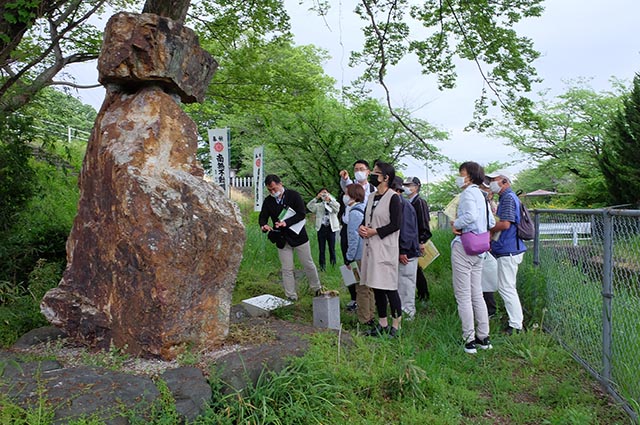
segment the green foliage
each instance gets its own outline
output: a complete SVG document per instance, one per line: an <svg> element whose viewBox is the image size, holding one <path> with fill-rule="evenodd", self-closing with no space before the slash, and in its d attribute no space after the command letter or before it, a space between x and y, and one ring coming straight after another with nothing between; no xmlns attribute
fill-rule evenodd
<svg viewBox="0 0 640 425"><path fill-rule="evenodd" d="M529 208L598 208L609 204L609 198L603 175L598 173L590 177L580 177L568 172L561 166L557 165L554 161L547 160L539 163L536 167L519 172L513 188L527 193L537 190L555 191L557 195L528 197L524 199Z"/></svg>
<svg viewBox="0 0 640 425"><path fill-rule="evenodd" d="M313 336L310 350L302 359L291 359L291 366L279 373L261 377L257 385L245 391L224 396L219 392L221 383L212 377L212 385L218 396L212 408L196 423L342 423L347 421L354 424L427 423L455 424L474 421L481 423L560 423L587 418L593 423L625 423L627 419L620 409L612 409L610 402L593 391L594 382L542 328L548 321L544 310L548 283L559 280L544 275L544 270L532 267L529 254L519 273L519 290L527 310L527 332L511 337L502 336L499 331L505 324L498 319L491 320L491 329L494 349L471 357L462 351L459 339L459 322L452 291L449 247L453 235L448 231L434 231L433 240L442 255L426 269L431 295L429 306L419 305L415 322L403 322L401 337L396 340L369 339L358 335L358 325L352 315L342 314L343 333L350 330L353 336L346 342L329 333ZM260 264L255 264L254 280L250 279L252 262L244 264L245 277L235 291L242 292L256 280L269 281L263 277L271 274L272 289L277 288L279 264L276 255L270 255ZM285 318L310 323L312 319L297 312L297 308L310 309L307 296L303 296ZM293 416L277 413L276 407L286 408L296 402L311 412L306 420L297 416L298 409L293 407ZM260 241L248 237L244 255L264 255L253 244ZM323 275L323 281L331 282L330 277L338 272L329 269ZM348 299L348 291L341 291L342 304ZM554 319L569 312L552 315ZM336 406L327 412L325 406ZM323 405L315 405L325 398ZM339 281L334 288L341 289Z"/></svg>
<svg viewBox="0 0 640 425"><path fill-rule="evenodd" d="M542 12L541 0L533 0L503 3L482 1L446 2L434 2L426 1L413 4L406 1L382 2L362 1L356 8L356 12L365 23L363 30L365 38L363 49L351 54L351 64L365 65L362 80L382 82L389 66L398 64L408 53L416 54L423 73L436 76L440 90L454 87L456 80L456 57L472 61L483 67L485 78L491 90L499 97L491 99L485 95L476 103L476 119L472 126L482 130L490 123L482 119L489 102L494 105L499 101L505 106L517 102L519 94L530 90L531 82L536 80L535 71L530 63L540 55L533 48L531 40L517 35L513 27L524 18L540 16ZM418 29L413 23L421 24L424 28Z"/></svg>
<svg viewBox="0 0 640 425"><path fill-rule="evenodd" d="M0 279L18 284L25 281L27 276L39 258L65 262L65 242L75 215L78 198L77 178L86 144L86 138L78 140L77 134L69 144L67 126L89 129L95 116L95 111L72 97L52 89L46 89L39 94L36 100L18 114L9 115L0 128L0 177L11 184L3 185L0 192Z"/></svg>
<svg viewBox="0 0 640 425"><path fill-rule="evenodd" d="M0 281L0 347L6 347L11 345L21 336L28 331L48 324L40 312L39 304L45 292L58 284L62 273L62 263L48 263L43 260L39 260L29 275L26 288L7 281Z"/></svg>
<svg viewBox="0 0 640 425"><path fill-rule="evenodd" d="M211 406L191 424L226 424L249 423L298 424L325 423L381 424L540 423L629 423L626 414L599 390L586 371L576 365L567 352L542 330L550 314L557 320L572 314L588 317L593 306L582 312L572 297L550 293L551 299L573 306L553 313L541 311L527 318L527 332L509 337L499 334L503 324L496 318L490 323L494 349L471 356L462 351L459 323L452 289L449 246L453 235L448 231L434 231L433 240L442 255L425 270L432 297L427 305L419 305L415 321L403 322L400 338L387 340L361 336L351 314L343 314L342 339L332 332L319 333L309 337L310 346L304 357L287 359L287 366L278 373L264 371L255 384L238 393L222 393L223 386L212 367L210 381L214 395ZM570 274L569 282L562 282L574 290L589 292L587 302L600 295L598 288L572 279L581 275L564 265L547 276L545 271L522 264L519 285L527 309L530 301L546 297L556 283ZM157 385L161 395L152 406L140 406L121 414L132 423L171 424L179 423L175 401L164 382L158 380ZM54 410L44 408L48 405L44 393L38 405L26 410L0 395L0 418L3 423L34 424L52 424ZM243 264L245 280L239 282L235 292L240 292L254 280L264 280L266 270L279 270L278 258L259 247L260 239L248 237L244 255L266 255L252 267L250 263ZM632 334L639 321L624 315L625 334ZM340 273L329 268L323 275L329 283L339 289L340 281L332 282L329 278ZM310 311L310 296L306 294L296 305ZM614 360L631 365L635 360L616 352ZM90 417L71 423L82 424L100 424L99 419ZM293 320L311 324L311 316L294 315ZM632 374L615 378L634 380ZM340 297L345 302L349 295L344 291ZM277 275L270 284L277 286ZM597 345L588 340L585 345Z"/></svg>
<svg viewBox="0 0 640 425"><path fill-rule="evenodd" d="M18 404L4 393L0 393L0 423L6 424L27 425L48 425L52 423L54 418L55 410L50 404L46 396L46 391L40 379L36 384L34 393L36 402L24 407Z"/></svg>
<svg viewBox="0 0 640 425"><path fill-rule="evenodd" d="M598 166L602 156L605 152L604 143L607 128L621 104L625 85L620 81L612 80L612 90L598 93L592 90L584 79L569 83L566 92L549 101L545 93L541 93L541 99L529 108L518 110L509 116L495 129L494 134L505 139L511 145L539 162L540 176L548 177L546 184L535 189L556 188L565 193L571 193L575 196L572 201L577 207L600 206L607 204L609 200L608 193L602 187L602 174ZM540 182L540 177L532 179Z"/></svg>
<svg viewBox="0 0 640 425"><path fill-rule="evenodd" d="M42 188L37 196L32 197L26 206L19 214L15 215L11 228L4 232L4 236L0 243L0 280L8 280L17 285L25 281L29 273L38 259L43 258L53 262L65 263L66 257L65 244L76 212L78 199L77 177L67 175L53 166L36 162L31 162L36 170L39 184Z"/></svg>
<svg viewBox="0 0 640 425"><path fill-rule="evenodd" d="M66 92L51 87L47 87L38 92L31 102L20 110L21 114L29 116L34 120L33 125L37 129L36 133L38 140L44 140L48 137L58 144L62 142L66 144L68 137L68 126L75 130L81 130L85 133L71 135L74 141L88 142L88 134L91 130L97 114L93 107L85 104L75 97Z"/></svg>
<svg viewBox="0 0 640 425"><path fill-rule="evenodd" d="M194 423L269 423L273 424L336 423L344 422L349 418L342 412L350 403L345 394L347 390L340 383L336 383L327 372L327 368L310 360L293 360L291 364L279 373L262 372L255 385L244 390L242 394L238 393L226 395L219 394L213 395L214 403L210 412L204 418Z"/></svg>
<svg viewBox="0 0 640 425"><path fill-rule="evenodd" d="M289 17L284 7L284 2L277 0L262 0L258 2L239 2L231 0L217 0L213 2L209 1L203 2L193 2L189 15L190 22L198 32L205 34L205 38L217 40L222 49L229 51L238 43L249 38L260 39L278 38L289 34Z"/></svg>
<svg viewBox="0 0 640 425"><path fill-rule="evenodd" d="M196 352L191 345L187 344L182 352L176 357L176 361L182 366L194 366L198 364L201 360L200 353Z"/></svg>
<svg viewBox="0 0 640 425"><path fill-rule="evenodd" d="M456 195L460 194L460 190L455 183L455 178L458 174L459 163L451 164L450 174L446 176L440 181L433 183L428 183L427 187L428 195L428 200L431 211L442 211ZM488 163L484 166L485 174L509 166L507 164L496 161Z"/></svg>
<svg viewBox="0 0 640 425"><path fill-rule="evenodd" d="M52 124L59 123L63 125L67 123L87 128L95 113L72 98L54 90L44 90L40 96L41 102L35 102L25 109L21 115L14 114L7 119L0 145L2 149L20 149L22 156L20 162L13 157L1 171L18 168L24 174L11 185L3 186L2 190L16 195L20 201L13 201L13 212L7 220L1 220L3 227L0 231L0 347L9 345L28 330L47 324L39 310L39 304L45 292L59 283L66 260L65 244L76 213L78 198L77 177L85 146L84 141L67 143L66 133L57 137L50 131L41 132L44 119L50 123L46 125L50 130ZM49 107L57 116L49 116ZM33 152L37 152L38 160L33 157ZM0 155L0 162L8 158Z"/></svg>
<svg viewBox="0 0 640 425"><path fill-rule="evenodd" d="M130 0L89 0L87 1L26 1L4 2L0 7L0 32L7 37L0 39L0 115L7 115L18 110L32 100L40 90L53 84L54 79L66 65L97 59L102 39L102 33L90 19L94 17L101 18L105 12L105 5L113 6L119 9L138 2ZM13 25L7 23L17 19L22 21Z"/></svg>
<svg viewBox="0 0 640 425"><path fill-rule="evenodd" d="M108 351L100 351L91 353L85 352L82 355L82 360L83 364L95 366L115 371L119 371L125 362L131 358L126 352L127 347L118 348L111 344Z"/></svg>
<svg viewBox="0 0 640 425"><path fill-rule="evenodd" d="M532 168L521 171L517 174L517 179L513 184L518 186L516 187L526 193L532 192L536 190L544 190L562 193L572 192L575 185L575 178L567 174L565 170L559 167L555 166L549 161L545 161Z"/></svg>
<svg viewBox="0 0 640 425"><path fill-rule="evenodd" d="M22 209L36 190L35 179L35 173L29 161L31 154L31 150L26 144L32 134L31 127L32 122L28 117L14 116L0 118L0 179L3 183L0 187L0 232L6 231L14 220L14 215Z"/></svg>
<svg viewBox="0 0 640 425"><path fill-rule="evenodd" d="M339 100L334 87L335 81L323 72L323 63L327 58L325 52L313 46L294 46L287 27L280 23L261 32L228 33L237 37L232 40L221 40L212 25L199 25L201 44L217 58L221 65L210 86L206 102L198 105L189 105L186 109L202 129L214 127L228 127L231 131L231 167L239 171L240 175L251 175L253 147L260 145L266 145L266 172L277 172L288 185L308 195L315 194L318 187L338 188L338 174L341 169L350 169L356 158L383 159L396 163L403 156L410 155L420 159L438 160L437 148L428 143L416 144L415 137L394 119L385 105L361 93L347 90ZM411 123L424 139L435 140L446 138L447 134L420 120L413 120L406 111L399 111L405 120ZM207 168L209 160L207 136L203 134L204 142L199 153L199 158Z"/></svg>
<svg viewBox="0 0 640 425"><path fill-rule="evenodd" d="M607 187L613 199L616 204L630 204L636 207L640 206L640 74L636 74L631 93L625 98L623 107L614 117L605 142L600 164L600 168L605 177Z"/></svg>
<svg viewBox="0 0 640 425"><path fill-rule="evenodd" d="M262 125L272 115L277 115L281 111L296 111L310 104L315 99L333 91L334 81L323 73L322 65L326 54L313 46L293 46L290 38L282 37L267 42L254 37L239 41L234 49L221 45L217 39L209 39L210 34L205 33L201 42L217 59L223 66L216 73L209 87L207 99L201 104L190 105L185 108L203 131L207 128L226 127L231 128L231 137L230 162L232 167L250 175L252 171L248 143L249 136L247 132ZM205 167L209 168L208 137L203 133L204 144L198 157ZM250 144L251 148L261 142L259 140Z"/></svg>
<svg viewBox="0 0 640 425"><path fill-rule="evenodd" d="M456 172L444 177L443 179L437 182L428 182L428 202L431 211L442 211L455 196L460 193L460 189L456 186L455 181Z"/></svg>
<svg viewBox="0 0 640 425"><path fill-rule="evenodd" d="M140 415L138 412L127 412L130 425L144 425L148 424L159 425L172 425L181 423L181 418L176 409L176 402L169 388L164 380L158 379L155 383L160 395L151 406L149 413Z"/></svg>
<svg viewBox="0 0 640 425"><path fill-rule="evenodd" d="M48 425L53 423L54 411L45 405L46 399L42 396L37 405L24 408L20 406L3 394L0 394L0 422L4 424L21 425Z"/></svg>

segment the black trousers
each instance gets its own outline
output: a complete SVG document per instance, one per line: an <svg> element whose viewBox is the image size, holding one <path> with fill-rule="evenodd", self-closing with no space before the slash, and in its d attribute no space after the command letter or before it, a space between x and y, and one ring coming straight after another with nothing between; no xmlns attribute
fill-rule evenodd
<svg viewBox="0 0 640 425"><path fill-rule="evenodd" d="M343 223L340 232L340 245L344 264L347 264L348 262L346 255L348 250L348 244L347 225ZM349 291L351 300L354 301L356 300L356 285L351 285L347 287Z"/></svg>
<svg viewBox="0 0 640 425"><path fill-rule="evenodd" d="M376 306L379 318L387 318L387 301L390 306L391 314L392 318L396 318L401 317L402 313L401 306L401 300L399 295L398 290L385 290L373 288Z"/></svg>
<svg viewBox="0 0 640 425"><path fill-rule="evenodd" d="M429 298L429 292L427 282L423 272L422 268L418 266L416 276L416 286L417 296L418 300L422 300L427 301Z"/></svg>
<svg viewBox="0 0 640 425"><path fill-rule="evenodd" d="M343 259L344 264L347 264L348 261L346 256L348 249L348 244L347 225L343 223L340 232L340 245L342 253Z"/></svg>
<svg viewBox="0 0 640 425"><path fill-rule="evenodd" d="M485 301L487 308L489 317L490 316L496 315L495 314L497 310L496 303L494 295L494 292L483 292L483 297Z"/></svg>
<svg viewBox="0 0 640 425"><path fill-rule="evenodd" d="M323 225L317 232L318 241L319 247L319 260L320 268L324 269L326 264L326 260L325 256L326 250L326 246L328 243L329 249L330 264L334 265L336 264L335 233L331 231L331 225Z"/></svg>

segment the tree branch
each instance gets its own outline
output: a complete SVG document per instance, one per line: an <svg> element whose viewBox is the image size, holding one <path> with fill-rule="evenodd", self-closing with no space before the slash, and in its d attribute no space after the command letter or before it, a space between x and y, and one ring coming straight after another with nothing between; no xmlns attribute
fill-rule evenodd
<svg viewBox="0 0 640 425"><path fill-rule="evenodd" d="M386 97L386 102L391 115L412 135L423 145L426 150L435 155L435 153L429 144L409 125L405 121L395 110L392 105L390 91L384 79L386 72L387 60L385 46L385 38L377 24L375 17L368 0L362 0L362 3L365 8L378 41L378 49L380 61L380 65L378 69L378 81L385 91ZM395 2L394 2L392 6L389 10L389 17L397 5Z"/></svg>
<svg viewBox="0 0 640 425"><path fill-rule="evenodd" d="M58 19L48 18L51 38L50 44L37 56L6 80L0 87L0 110L4 113L12 112L27 103L39 89L49 85L54 76L68 64L97 59L98 54L74 54L64 59L61 49L60 42L66 35L88 19L104 4L106 0L97 1L89 10L76 20L72 20L66 27L59 30L55 24L63 16L70 17L80 4L81 0L74 0L61 15ZM20 79L31 69L42 62L52 51L55 59L54 63L43 71L28 85L20 83ZM19 83L24 92L10 96L10 99L6 99L9 89Z"/></svg>
<svg viewBox="0 0 640 425"><path fill-rule="evenodd" d="M483 69L477 54L471 43L469 41L464 27L458 17L451 3L451 0L447 0L447 4L462 35L465 43L473 55L473 59L480 73L482 78L486 83L489 88L495 95L500 103L505 109L505 110L509 111L510 109L502 99L499 92L493 85L486 75Z"/></svg>
<svg viewBox="0 0 640 425"><path fill-rule="evenodd" d="M64 81L53 81L53 79L49 85L52 86L68 86L77 89L90 89L102 87L102 84L98 83L91 85L82 85L70 82Z"/></svg>

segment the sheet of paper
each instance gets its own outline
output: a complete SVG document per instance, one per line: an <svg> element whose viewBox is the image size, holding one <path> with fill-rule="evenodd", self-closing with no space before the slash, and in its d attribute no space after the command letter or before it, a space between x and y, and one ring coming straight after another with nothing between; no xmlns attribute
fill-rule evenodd
<svg viewBox="0 0 640 425"><path fill-rule="evenodd" d="M279 220L282 221L294 216L297 212L290 207L286 208L288 209L283 209L279 216ZM290 229L297 234L299 234L302 229L304 228L306 221L306 219L304 219L299 222L292 225L288 228Z"/></svg>
<svg viewBox="0 0 640 425"><path fill-rule="evenodd" d="M448 217L450 221L454 221L457 217L457 210L459 202L460 194L457 194L449 203L444 209L444 213Z"/></svg>
<svg viewBox="0 0 640 425"><path fill-rule="evenodd" d="M419 257L418 262L419 267L425 268L432 263L435 259L439 257L440 253L439 252L431 240L429 240L425 245L425 252L423 256Z"/></svg>
<svg viewBox="0 0 640 425"><path fill-rule="evenodd" d="M345 265L340 266L340 270L342 277L345 286L350 286L354 284L359 282L359 271L355 262L351 265L351 269Z"/></svg>

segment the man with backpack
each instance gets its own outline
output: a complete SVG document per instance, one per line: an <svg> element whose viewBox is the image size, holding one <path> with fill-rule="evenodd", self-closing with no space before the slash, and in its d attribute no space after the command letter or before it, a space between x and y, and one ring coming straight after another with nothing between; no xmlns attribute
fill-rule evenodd
<svg viewBox="0 0 640 425"><path fill-rule="evenodd" d="M523 313L516 286L516 282L518 267L522 261L526 247L524 243L518 236L518 224L521 220L520 205L520 200L511 188L511 180L505 171L498 171L489 174L491 192L499 194L499 202L496 214L499 220L491 230L492 235L500 231L499 237L491 242L491 254L497 259L498 285L498 292L503 299L509 319L509 325L504 331L508 334L521 332L523 325Z"/></svg>

